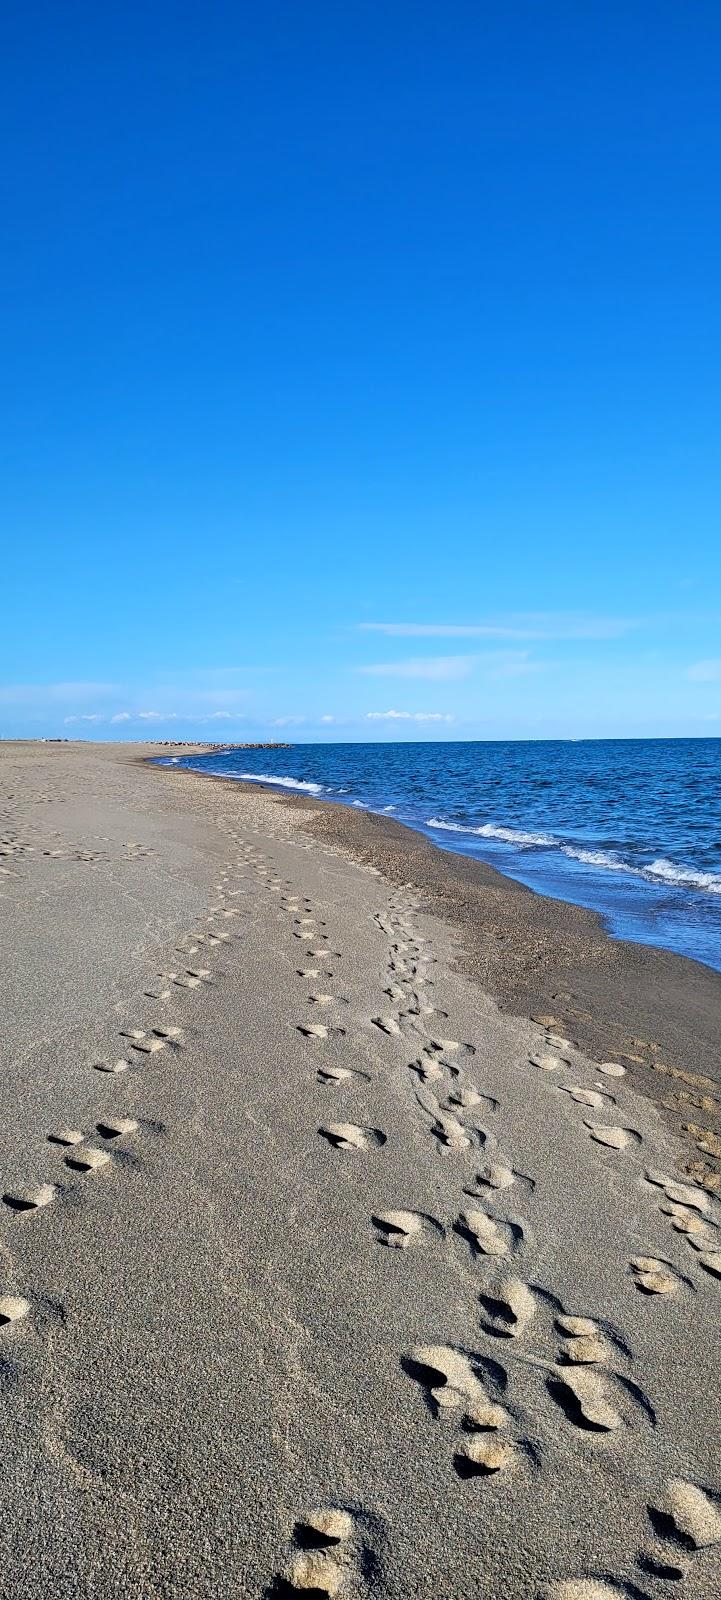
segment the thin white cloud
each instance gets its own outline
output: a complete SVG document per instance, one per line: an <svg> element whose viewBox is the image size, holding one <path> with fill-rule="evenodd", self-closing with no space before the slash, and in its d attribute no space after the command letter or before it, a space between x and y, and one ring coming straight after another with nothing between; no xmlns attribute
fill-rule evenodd
<svg viewBox="0 0 721 1600"><path fill-rule="evenodd" d="M693 682L716 682L721 681L721 657L698 661L687 669L687 677Z"/></svg>
<svg viewBox="0 0 721 1600"><path fill-rule="evenodd" d="M78 722L83 722L96 723L106 720L100 713L94 713L92 714L85 714L71 715L64 718L64 724L67 725Z"/></svg>
<svg viewBox="0 0 721 1600"><path fill-rule="evenodd" d="M122 723L131 719L131 714L127 711L122 711L113 715L110 719L111 723L114 724Z"/></svg>
<svg viewBox="0 0 721 1600"><path fill-rule="evenodd" d="M461 638L545 641L618 638L637 625L634 619L599 617L569 613L518 613L501 618L474 624L374 622L358 624L359 631L377 633L390 637L405 638Z"/></svg>
<svg viewBox="0 0 721 1600"><path fill-rule="evenodd" d="M0 704L8 706L29 707L42 707L70 702L82 705L118 693L118 685L96 682L62 682L49 684L16 684L0 685Z"/></svg>
<svg viewBox="0 0 721 1600"><path fill-rule="evenodd" d="M335 716L327 714L325 714L320 717L320 722L323 724L333 724L336 720Z"/></svg>
<svg viewBox="0 0 721 1600"><path fill-rule="evenodd" d="M279 727L301 725L305 723L307 719L304 715L288 715L272 719L268 725L272 727Z"/></svg>
<svg viewBox="0 0 721 1600"><path fill-rule="evenodd" d="M444 722L449 723L455 720L451 714L432 712L418 712L400 711L392 709L384 712L371 711L366 713L367 720L384 721Z"/></svg>
<svg viewBox="0 0 721 1600"><path fill-rule="evenodd" d="M435 681L453 681L467 677L480 658L475 654L411 658L404 661L388 662L361 666L357 670L362 674L368 676L378 676Z"/></svg>

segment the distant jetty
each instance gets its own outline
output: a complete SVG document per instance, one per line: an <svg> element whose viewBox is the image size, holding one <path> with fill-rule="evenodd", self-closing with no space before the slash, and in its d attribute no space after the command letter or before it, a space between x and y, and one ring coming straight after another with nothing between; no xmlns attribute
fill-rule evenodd
<svg viewBox="0 0 721 1600"><path fill-rule="evenodd" d="M145 742L165 747L196 748L199 742L211 749L222 750L246 749L253 750L286 749L292 748L292 744L285 742L244 742L232 743L213 741L154 740Z"/></svg>

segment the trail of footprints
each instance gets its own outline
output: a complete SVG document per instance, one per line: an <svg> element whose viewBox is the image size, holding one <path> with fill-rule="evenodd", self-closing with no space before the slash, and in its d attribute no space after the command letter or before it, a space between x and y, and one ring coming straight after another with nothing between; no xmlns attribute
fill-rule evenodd
<svg viewBox="0 0 721 1600"><path fill-rule="evenodd" d="M466 1075L475 1053L473 1046L428 1031L445 1017L430 1001L432 955L425 941L411 931L411 895L402 889L376 921L389 942L386 1007L369 1024L396 1049L415 1041L415 1058L407 1066L416 1083L415 1101L422 1124L449 1161L460 1155L476 1169L464 1173L455 1213L446 1223L404 1205L371 1217L377 1244L399 1252L457 1237L479 1264L478 1324L472 1344L485 1335L489 1351L420 1345L402 1355L402 1368L419 1387L430 1413L455 1429L449 1455L459 1478L483 1481L541 1470L536 1423L513 1398L512 1375L523 1368L579 1438L600 1441L626 1427L656 1426L652 1402L629 1375L630 1355L618 1331L557 1301L516 1275L516 1263L533 1254L533 1233L523 1217L505 1203L508 1195L533 1193L534 1177L518 1170L485 1123L500 1107ZM345 1003L327 988L342 952L332 949L324 920L314 917L311 901L296 894L232 828L225 829L237 848L236 867L251 871L293 921L293 935L305 948L297 976L315 985L306 996L310 1014L297 1025L308 1041L342 1039L346 1031L334 1010ZM333 1507L308 1514L295 1526L294 1548L271 1593L338 1594L359 1562L357 1523L349 1511ZM639 1567L658 1576L682 1576L688 1553L721 1541L721 1500L710 1487L673 1479L649 1513L660 1546L639 1555ZM640 1148L639 1132L607 1117L617 1106L611 1084L625 1073L620 1063L594 1064L595 1083L559 1082L572 1065L570 1043L547 1029L544 1044L529 1060L581 1114L591 1142L621 1156ZM649 1168L640 1179L708 1279L721 1277L721 1232L708 1194ZM136 1119L105 1110L95 1117L92 1136L68 1122L46 1134L70 1177L82 1180L113 1163L112 1149L143 1132ZM123 1056L91 1063L94 1070L118 1077L162 1049L183 1049L182 1027L160 1023L122 1029ZM242 891L228 889L228 868L221 874L205 924L182 939L178 952L186 959L202 950L221 949L234 937L226 924L241 913L227 901ZM631 1282L643 1295L674 1295L690 1279L673 1263L639 1255L628 1264ZM337 1120L319 1127L319 1134L334 1151L353 1158L381 1149L387 1140L382 1129ZM627 1590L592 1574L560 1580L546 1591L547 1600L616 1600ZM216 981L209 966L183 966L163 972L145 997L166 1004L178 991L199 989ZM5 1206L19 1215L43 1210L61 1193L61 1183L48 1180L4 1192ZM32 1322L32 1297L2 1285L0 1330ZM359 1068L318 1061L317 1079L337 1092L350 1079L370 1080Z"/></svg>
<svg viewBox="0 0 721 1600"><path fill-rule="evenodd" d="M484 1480L541 1470L537 1420L509 1397L515 1370L535 1379L539 1406L543 1395L586 1448L629 1428L657 1426L653 1402L631 1375L632 1356L618 1331L582 1311L573 1310L514 1274L515 1262L533 1253L533 1231L516 1211L496 1205L508 1192L533 1193L534 1178L516 1169L485 1124L485 1115L499 1111L498 1102L465 1075L475 1052L471 1045L429 1034L430 1019L444 1016L428 1000L430 955L410 928L410 903L401 893L376 923L391 942L385 995L395 1009L372 1017L371 1026L389 1039L406 1042L410 1028L420 1036L420 1050L408 1068L417 1080L416 1103L425 1125L441 1150L483 1159L464 1186L463 1202L450 1226L407 1206L375 1214L371 1219L378 1245L401 1252L455 1234L464 1240L483 1269L477 1333L508 1354L504 1362L482 1351L419 1345L402 1357L403 1370L418 1384L435 1419L453 1419L452 1463L459 1478ZM684 1576L678 1553L721 1541L721 1498L708 1488L678 1479L668 1483L652 1528L671 1547L639 1552L638 1567L661 1578ZM648 1193L657 1192L661 1209L708 1275L721 1278L721 1235L708 1194L647 1167L639 1183ZM619 1155L638 1151L643 1141L637 1130L611 1118L618 1105L614 1088L626 1071L619 1062L592 1064L595 1082L557 1081L554 1092L579 1108L591 1143ZM629 1262L630 1281L642 1294L671 1295L690 1280L670 1262L639 1255ZM560 1581L547 1590L548 1600L612 1600L628 1591L593 1575ZM573 1045L547 1029L543 1048L529 1060L538 1071L565 1078L573 1063ZM381 1143L380 1131L338 1123L319 1130L338 1150L366 1150ZM332 1067L318 1070L321 1080L339 1085L353 1070Z"/></svg>
<svg viewBox="0 0 721 1600"><path fill-rule="evenodd" d="M63 1196L75 1182L85 1182L91 1175L113 1167L121 1171L124 1163L113 1158L147 1130L156 1130L152 1122L143 1122L116 1109L104 1107L95 1113L88 1129L75 1125L72 1119L46 1130L45 1143L61 1164L60 1171L48 1173L46 1180L6 1187L1 1197L8 1215L23 1219L43 1211ZM130 1025L119 1031L124 1055L88 1062L89 1069L118 1079L163 1050L179 1051L184 1048L184 1029L178 1024L157 1020L142 1027ZM191 954L200 946L223 949L234 936L221 925L239 912L226 904L228 897L243 891L229 889L230 869L226 867L214 889L216 902L210 909L203 929L189 933L181 942L181 952ZM32 1326L36 1306L30 1290L24 1293L0 1281L0 1336L6 1339L16 1326ZM210 968L196 967L160 974L157 986L146 992L146 998L165 1002L181 990L198 988L214 981ZM128 844L128 856L138 859L151 854L151 850ZM239 846L236 866L245 866L245 857ZM7 1262L14 1261L14 1253L6 1251Z"/></svg>

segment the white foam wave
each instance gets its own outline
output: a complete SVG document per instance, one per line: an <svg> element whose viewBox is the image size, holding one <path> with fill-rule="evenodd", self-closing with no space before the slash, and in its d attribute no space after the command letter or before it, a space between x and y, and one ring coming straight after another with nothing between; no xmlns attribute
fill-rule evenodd
<svg viewBox="0 0 721 1600"><path fill-rule="evenodd" d="M721 875L686 867L660 857L643 869L644 875L655 881L660 881L683 887L692 887L716 894L721 894Z"/></svg>
<svg viewBox="0 0 721 1600"><path fill-rule="evenodd" d="M529 832L488 824L473 828L434 817L427 820L427 826L445 831L494 839L523 848L532 846L541 847L553 847L566 856L583 864L606 871L617 872L658 884L665 883L673 887L697 889L711 894L721 894L721 874L687 867L661 857L647 865L639 866L619 858L616 854L604 850L565 845L551 835Z"/></svg>
<svg viewBox="0 0 721 1600"><path fill-rule="evenodd" d="M585 864L596 866L612 871L635 872L636 870L627 863L619 860L614 856L602 850L592 850L569 846L561 846L562 852L569 857Z"/></svg>
<svg viewBox="0 0 721 1600"><path fill-rule="evenodd" d="M488 824L476 828L447 822L437 818L427 819L427 825L441 830L493 839L523 847L528 846L556 846L558 842L554 837L546 834L529 832Z"/></svg>
<svg viewBox="0 0 721 1600"><path fill-rule="evenodd" d="M243 772L235 775L239 780L264 783L315 794L320 794L323 789L322 785L314 782L298 780L288 776L263 774Z"/></svg>

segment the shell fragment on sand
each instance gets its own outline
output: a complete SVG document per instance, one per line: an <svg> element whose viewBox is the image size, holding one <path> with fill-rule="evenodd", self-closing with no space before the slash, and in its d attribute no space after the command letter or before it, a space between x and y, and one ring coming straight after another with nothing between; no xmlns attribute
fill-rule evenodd
<svg viewBox="0 0 721 1600"><path fill-rule="evenodd" d="M93 1064L95 1070L105 1073L116 1075L126 1072L129 1068L130 1064L125 1058L113 1062L108 1060L98 1062Z"/></svg>

